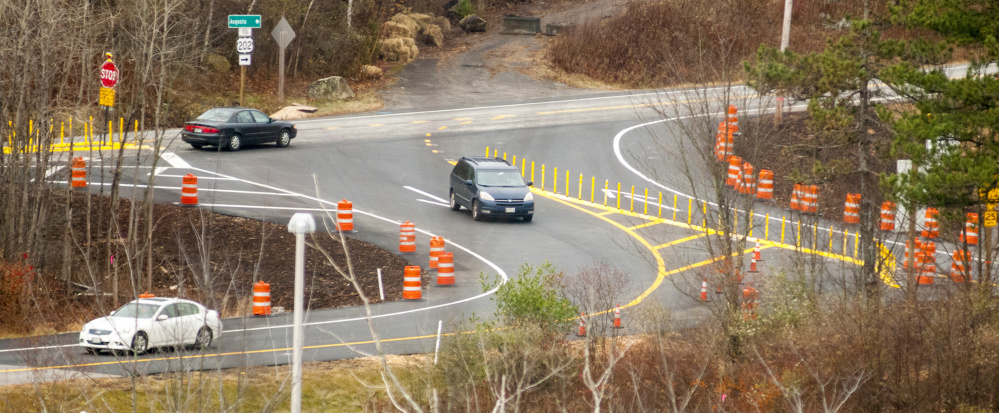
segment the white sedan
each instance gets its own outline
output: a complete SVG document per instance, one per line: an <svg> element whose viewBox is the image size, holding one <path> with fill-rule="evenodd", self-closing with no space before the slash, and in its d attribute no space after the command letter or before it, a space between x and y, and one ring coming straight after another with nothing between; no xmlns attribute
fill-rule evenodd
<svg viewBox="0 0 999 413"><path fill-rule="evenodd" d="M129 350L140 355L150 348L193 345L199 348L205 348L211 345L213 339L221 333L222 326L218 312L193 301L177 298L154 297L137 299L112 312L109 316L96 319L85 324L79 336L79 344L89 352L96 353L102 350Z"/></svg>

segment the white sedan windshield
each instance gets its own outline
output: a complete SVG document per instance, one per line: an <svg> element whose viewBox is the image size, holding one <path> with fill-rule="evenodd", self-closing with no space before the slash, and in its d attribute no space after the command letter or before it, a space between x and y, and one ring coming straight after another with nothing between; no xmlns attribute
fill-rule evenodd
<svg viewBox="0 0 999 413"><path fill-rule="evenodd" d="M486 186L525 186L525 182L518 172L509 170L497 171L499 170L480 170L477 175L478 184Z"/></svg>
<svg viewBox="0 0 999 413"><path fill-rule="evenodd" d="M122 307L113 314L114 317L139 318L144 319L151 318L156 312L159 307L160 306L148 304L129 303Z"/></svg>

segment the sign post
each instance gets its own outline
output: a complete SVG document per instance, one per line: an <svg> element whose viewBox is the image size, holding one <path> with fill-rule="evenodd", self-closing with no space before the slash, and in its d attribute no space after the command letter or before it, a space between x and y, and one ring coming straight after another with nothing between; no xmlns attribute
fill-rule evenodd
<svg viewBox="0 0 999 413"><path fill-rule="evenodd" d="M115 96L114 89L118 81L120 73L112 60L112 54L109 52L105 52L106 60L101 66L100 75L101 87L99 97L99 105L105 106L104 119L104 123L107 124L108 114L109 108L114 106L114 100ZM109 139L111 131L107 130Z"/></svg>
<svg viewBox="0 0 999 413"><path fill-rule="evenodd" d="M991 285L992 260L990 256L993 242L992 237L993 228L997 226L997 206L999 206L999 188L993 188L988 191L980 190L980 198L985 201L986 209L983 214L984 221L983 223L984 229L979 236L984 238L982 244L984 250L982 253L986 257L979 257L980 261L984 261L985 265L985 269L980 274L980 282L984 285Z"/></svg>
<svg viewBox="0 0 999 413"><path fill-rule="evenodd" d="M278 87L279 101L284 102L284 93L283 91L285 67L285 52L286 46L294 39L295 34L290 25L283 16L281 20L271 32L272 36L278 44L279 48L279 83Z"/></svg>
<svg viewBox="0 0 999 413"><path fill-rule="evenodd" d="M236 47L239 57L239 64L241 73L240 80L240 94L239 105L243 107L244 99L245 73L247 67L251 62L251 55L254 48L252 33L252 29L261 27L261 15L228 15L228 27L238 29L238 37Z"/></svg>

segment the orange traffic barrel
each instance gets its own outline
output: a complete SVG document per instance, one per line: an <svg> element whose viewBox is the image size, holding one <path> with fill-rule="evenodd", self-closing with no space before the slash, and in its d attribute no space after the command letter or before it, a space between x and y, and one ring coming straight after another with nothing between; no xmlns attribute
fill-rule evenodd
<svg viewBox="0 0 999 413"><path fill-rule="evenodd" d="M453 254L449 252L443 252L438 256L439 262L438 261L437 285L455 285L454 271Z"/></svg>
<svg viewBox="0 0 999 413"><path fill-rule="evenodd" d="M735 186L740 176L741 165L742 161L741 157L735 156L733 155L728 157L729 164L727 177L726 181L726 185Z"/></svg>
<svg viewBox="0 0 999 413"><path fill-rule="evenodd" d="M140 299L147 298L151 298L155 297L155 295L150 293L147 291L138 295Z"/></svg>
<svg viewBox="0 0 999 413"><path fill-rule="evenodd" d="M860 206L861 194L849 193L846 196L846 200L844 206L844 223L858 224L860 220Z"/></svg>
<svg viewBox="0 0 999 413"><path fill-rule="evenodd" d="M197 178L192 174L188 173L182 180L181 204L187 206L194 206L198 204L197 183Z"/></svg>
<svg viewBox="0 0 999 413"><path fill-rule="evenodd" d="M885 231L894 231L895 227L895 208L896 204L892 202L886 201L882 203L880 214L881 221L880 222L880 230Z"/></svg>
<svg viewBox="0 0 999 413"><path fill-rule="evenodd" d="M925 220L924 225L925 229L921 231L921 236L925 238L937 238L939 235L939 223L937 219L939 212L936 208L927 208L925 214Z"/></svg>
<svg viewBox="0 0 999 413"><path fill-rule="evenodd" d="M743 178L741 182L741 185L738 189L740 193L747 194L752 194L755 190L755 185L754 181L755 177L753 172L753 168L751 164L745 161L742 168Z"/></svg>
<svg viewBox="0 0 999 413"><path fill-rule="evenodd" d="M803 191L802 189L803 185L795 182L789 206L791 210L803 210L802 206L803 204Z"/></svg>
<svg viewBox="0 0 999 413"><path fill-rule="evenodd" d="M738 130L738 123L737 108L733 105L729 105L728 110L727 122L730 128L737 132Z"/></svg>
<svg viewBox="0 0 999 413"><path fill-rule="evenodd" d="M353 224L352 203L344 199L337 203L337 218L336 225L338 230L344 232L353 232L354 228Z"/></svg>
<svg viewBox="0 0 999 413"><path fill-rule="evenodd" d="M806 213L817 213L818 203L818 185L808 185L803 187L804 191L804 196L803 200L802 211Z"/></svg>
<svg viewBox="0 0 999 413"><path fill-rule="evenodd" d="M429 261L429 268L435 271L438 267L439 255L444 252L445 248L445 242L443 238L435 236L431 238L430 242Z"/></svg>
<svg viewBox="0 0 999 413"><path fill-rule="evenodd" d="M584 319L586 315L585 312L581 312L581 315L579 319L579 326L577 334L577 336L583 337L586 336L586 327Z"/></svg>
<svg viewBox="0 0 999 413"><path fill-rule="evenodd" d="M416 266L406 266L404 271L403 288L403 299L413 300L417 300L422 298L420 267Z"/></svg>
<svg viewBox="0 0 999 413"><path fill-rule="evenodd" d="M774 182L773 177L773 172L769 170L764 169L760 171L758 185L756 195L758 199L766 199L768 200L773 199L773 186Z"/></svg>
<svg viewBox="0 0 999 413"><path fill-rule="evenodd" d="M978 229L979 215L976 213L967 213L967 220L964 229L960 235L959 240L961 242L965 242L969 245L978 245Z"/></svg>
<svg viewBox="0 0 999 413"><path fill-rule="evenodd" d="M71 167L71 186L74 188L82 188L87 186L86 167L86 163L82 157L78 157L73 160Z"/></svg>
<svg viewBox="0 0 999 413"><path fill-rule="evenodd" d="M262 280L253 285L253 315L267 315L271 314L270 285Z"/></svg>
<svg viewBox="0 0 999 413"><path fill-rule="evenodd" d="M400 225L400 238L399 251L402 253L416 253L415 230L415 225L408 220Z"/></svg>
<svg viewBox="0 0 999 413"><path fill-rule="evenodd" d="M968 273L970 256L967 250L958 250L953 252L953 263L952 263L950 276L953 281L961 283L963 282L970 281L970 274Z"/></svg>

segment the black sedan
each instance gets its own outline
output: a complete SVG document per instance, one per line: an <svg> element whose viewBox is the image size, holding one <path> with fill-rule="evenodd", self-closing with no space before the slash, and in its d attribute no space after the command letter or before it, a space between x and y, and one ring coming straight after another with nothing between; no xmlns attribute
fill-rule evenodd
<svg viewBox="0 0 999 413"><path fill-rule="evenodd" d="M216 146L232 151L238 150L245 145L274 142L280 147L286 147L297 134L297 130L294 125L288 122L273 119L258 110L252 109L235 107L237 108L214 108L205 112L192 121L187 122L182 132L182 140L197 149L207 146Z"/></svg>

